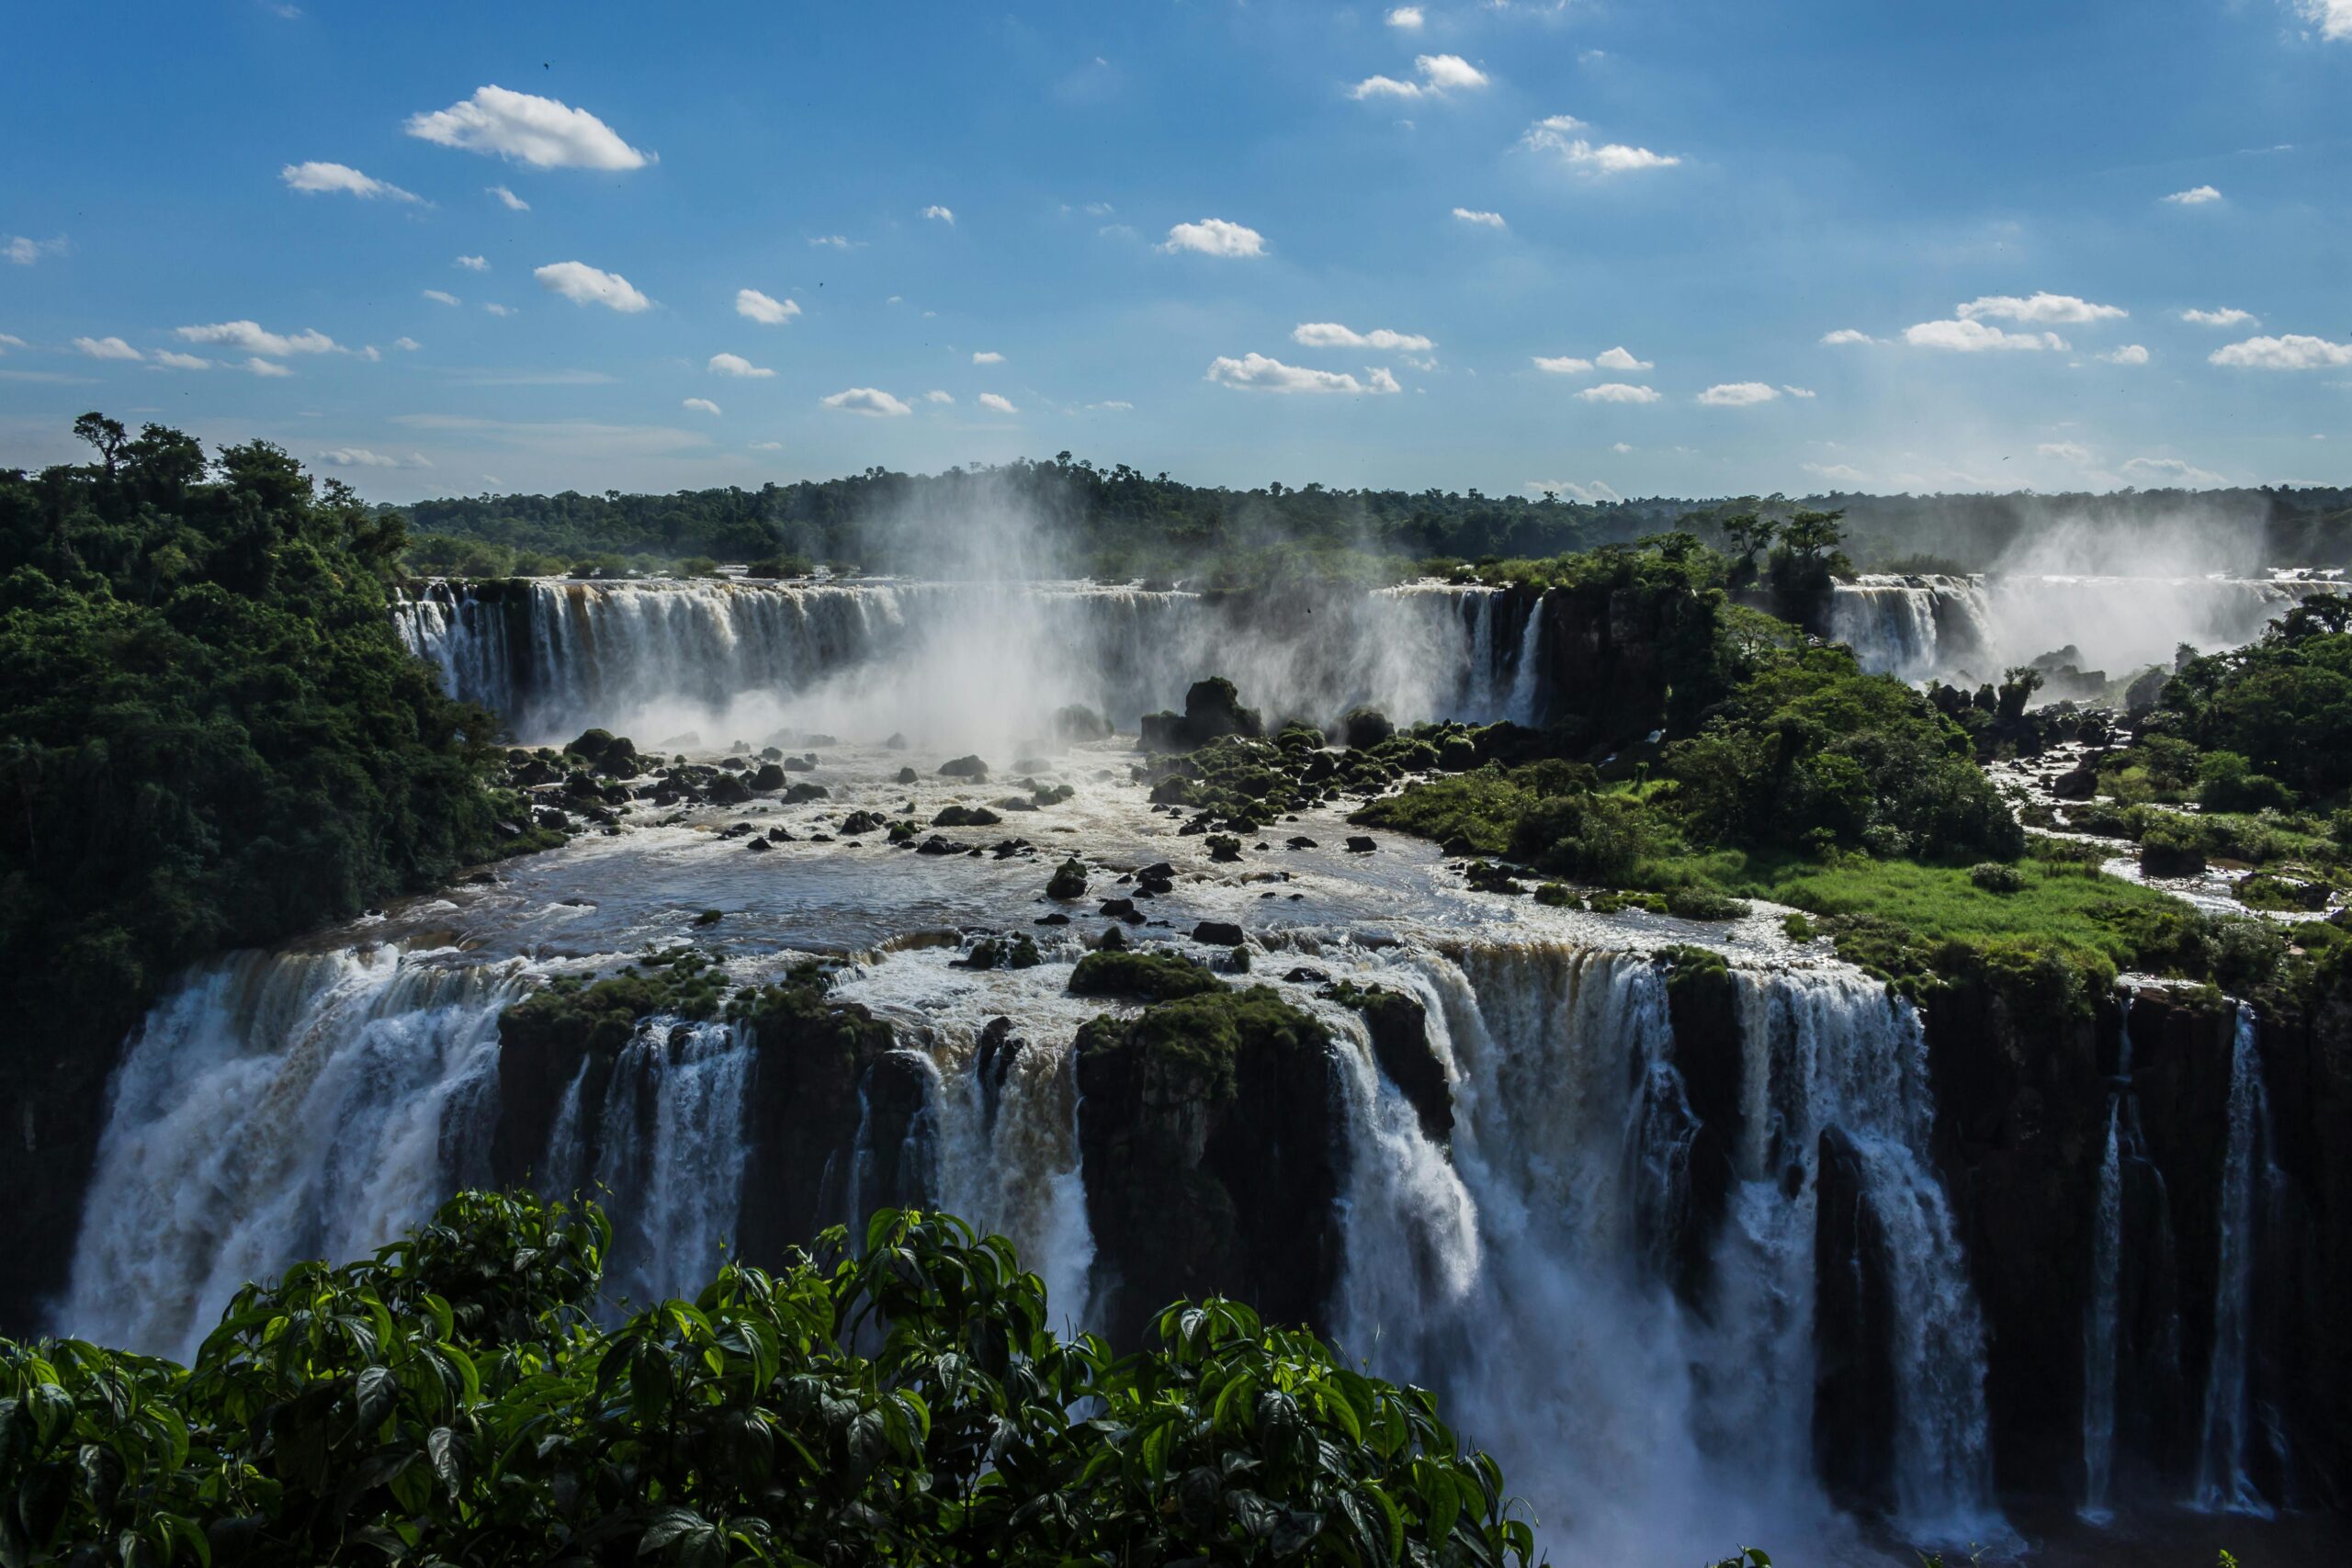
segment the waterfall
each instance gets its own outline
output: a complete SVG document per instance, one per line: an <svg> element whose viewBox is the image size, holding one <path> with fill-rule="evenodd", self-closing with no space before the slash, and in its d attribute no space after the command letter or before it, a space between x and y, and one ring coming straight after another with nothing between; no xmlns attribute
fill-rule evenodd
<svg viewBox="0 0 2352 1568"><path fill-rule="evenodd" d="M2268 1456L2284 1468L2284 1442L2275 1413L2263 1407L2254 1386L2256 1303L2261 1222L2278 1179L2272 1166L2272 1128L2254 1010L2241 1001L2237 1012L2227 1107L2227 1134L2218 1220L2219 1239L2212 1347L2206 1384L2194 1506L2267 1516L2272 1511L2251 1472L2258 1440L2269 1446Z"/></svg>
<svg viewBox="0 0 2352 1568"><path fill-rule="evenodd" d="M933 1123L937 1131L937 1203L983 1230L1013 1240L1024 1266L1039 1275L1066 1325L1085 1328L1094 1248L1087 1216L1078 1141L1075 1053L1068 1041L1051 1045L984 1032L976 1047L956 1046L948 1071L932 1073Z"/></svg>
<svg viewBox="0 0 2352 1568"><path fill-rule="evenodd" d="M2003 671L2073 644L2081 667L2121 679L2152 664L2170 665L2177 646L2184 642L2208 650L2239 646L2258 637L2266 624L2305 595L2332 587L2324 581L2060 575L2000 572L1975 576L1865 574L1836 584L1831 605L1832 636L1850 647L1866 671L1907 680L1998 681Z"/></svg>
<svg viewBox="0 0 2352 1568"><path fill-rule="evenodd" d="M445 966L380 948L315 954L243 953L190 973L150 1013L116 1071L59 1325L75 1336L157 1354L189 1355L241 1285L311 1257L360 1258L420 1220L453 1188L484 1184L497 1075L497 1015L525 987L514 970Z"/></svg>
<svg viewBox="0 0 2352 1568"><path fill-rule="evenodd" d="M2114 1460L2121 1249L2120 1095L2112 1096L2096 1197L2092 1264L2093 1291L2086 1310L2083 1424L2085 1489L2080 1512L2085 1518L2102 1523L2112 1517L2109 1506Z"/></svg>
<svg viewBox="0 0 2352 1568"><path fill-rule="evenodd" d="M1951 1213L1926 1150L1932 1109L1917 1013L1858 975L1739 974L1745 1101L1727 1215L1713 1240L1695 1230L1691 1161L1695 1133L1658 967L1641 956L1535 945L1400 957L1379 977L1420 998L1456 1100L1451 1154L1423 1137L1416 1114L1359 1043L1340 1057L1351 1143L1342 1218L1344 1265L1332 1315L1340 1342L1382 1372L1436 1388L1468 1439L1488 1447L1582 1558L1661 1561L1704 1552L1691 1528L1820 1541L1839 1529L1808 1461L1815 1395L1815 1150L1835 1127L1860 1151L1863 1199L1876 1214L1897 1308L1889 1325L1897 1420L1892 1435L1896 1526L1916 1540L1965 1542L2006 1534L1992 1498L1982 1328ZM1689 1248L1712 1248L1707 1300L1694 1315L1674 1295L1675 1260Z"/></svg>
<svg viewBox="0 0 2352 1568"><path fill-rule="evenodd" d="M1182 705L1187 686L1206 673L1227 674L1272 723L1294 715L1326 723L1357 704L1375 705L1400 722L1454 716L1482 723L1502 716L1493 613L1500 591L1423 581L1366 593L1340 589L1301 597L1228 597L1075 583L602 581L528 580L474 588L437 582L393 607L403 643L435 665L452 694L493 709L527 742L561 741L595 724L657 749L686 733L794 744L808 729L869 739L892 732L1001 745L1049 735L1058 708L1082 703L1130 728L1142 713Z"/></svg>
<svg viewBox="0 0 2352 1568"><path fill-rule="evenodd" d="M1544 598L1539 593L1531 602L1528 614L1521 634L1517 664L1503 716L1511 722L1532 727L1537 724L1542 667L1542 641L1544 623Z"/></svg>
<svg viewBox="0 0 2352 1568"><path fill-rule="evenodd" d="M2090 1296L2086 1309L2083 1427L2085 1493L2079 1514L2088 1521L2106 1524L2112 1517L2109 1506L2116 1440L2116 1416L2120 1367L2123 1170L2127 1157L2136 1163L2142 1156L2138 1113L2132 1085L2134 1052L2130 1022L2134 998L2128 989L2118 992L2120 1028L2116 1087L2109 1094L2108 1125L2095 1198Z"/></svg>
<svg viewBox="0 0 2352 1568"><path fill-rule="evenodd" d="M1811 1324L1823 1135L1835 1130L1854 1150L1861 1200L1877 1229L1894 1308L1887 1327L1894 1417L1890 1465L1899 1518L1908 1531L1943 1540L1985 1540L2004 1529L1992 1501L1989 1421L1984 1393L1984 1332L1951 1210L1928 1154L1932 1114L1924 1032L1916 1009L1861 975L1782 976L1741 972L1744 1121L1736 1184L1718 1264L1740 1309L1720 1314L1748 1338L1727 1388L1726 1427L1793 1435L1759 1400L1783 1411L1799 1409L1814 1374Z"/></svg>
<svg viewBox="0 0 2352 1568"><path fill-rule="evenodd" d="M746 1127L746 1094L755 1056L748 1026L655 1017L642 1020L615 1062L596 1125L594 1190L614 1225L614 1240L605 1262L606 1297L639 1307L701 1286L721 1266L740 1210L749 1148ZM560 1115L549 1139L548 1170L575 1170L585 1165L584 1117Z"/></svg>

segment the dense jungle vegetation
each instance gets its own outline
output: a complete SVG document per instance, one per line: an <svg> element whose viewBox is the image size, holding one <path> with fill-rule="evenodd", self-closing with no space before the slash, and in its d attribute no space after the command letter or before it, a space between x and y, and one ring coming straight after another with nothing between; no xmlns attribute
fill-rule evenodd
<svg viewBox="0 0 2352 1568"><path fill-rule="evenodd" d="M1495 1565L1533 1561L1532 1527L1490 1458L1463 1449L1425 1393L1362 1375L1310 1333L1264 1325L1246 1305L1219 1300L1167 1307L1140 1351L1121 1357L1094 1337L1058 1337L1043 1284L1004 1242L933 1213L879 1212L854 1249L840 1229L776 1274L730 1262L695 1300L644 1303L612 1328L599 1279L611 1228L595 1207L469 1192L370 1259L337 1268L312 1262L242 1291L188 1368L69 1340L0 1346L0 1551L11 1563L299 1565L354 1560L458 1564L1139 1564L1185 1562Z"/></svg>
<svg viewBox="0 0 2352 1568"><path fill-rule="evenodd" d="M1251 490L1193 485L1118 464L1103 468L1063 452L1052 459L916 476L876 468L843 479L650 494L489 495L421 501L402 509L417 532L408 559L417 572L473 577L712 570L719 563L763 563L787 573L823 561L913 574L977 569L1032 575L1177 578L1238 587L1287 575L1396 576L1451 563L1544 558L1682 527L1719 548L1737 550L1723 523L1756 513L1784 523L1817 502L1777 496L1703 501L1539 498L1466 491L1346 490L1271 483ZM2352 556L2352 491L2281 489L2046 496L2026 494L1835 498L1861 570L1980 570L2013 546L2063 525L2083 524L2109 536L2119 559L2128 558L2134 535L2192 520L2248 571L2267 565L2339 565ZM944 540L968 540L977 558L963 559Z"/></svg>
<svg viewBox="0 0 2352 1568"><path fill-rule="evenodd" d="M96 462L0 478L0 961L15 1017L101 1014L121 1024L175 968L220 947L265 942L437 880L494 848L494 801L483 790L497 734L491 716L447 700L430 669L405 654L386 617L387 584L407 539L402 527L263 442L223 448L209 461L194 438L154 424L134 436L96 415L76 425L96 449Z"/></svg>

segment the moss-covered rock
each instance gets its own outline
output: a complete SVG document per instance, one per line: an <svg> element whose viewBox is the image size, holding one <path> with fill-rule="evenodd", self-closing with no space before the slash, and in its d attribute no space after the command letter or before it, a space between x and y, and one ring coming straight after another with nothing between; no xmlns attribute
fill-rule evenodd
<svg viewBox="0 0 2352 1568"><path fill-rule="evenodd" d="M1080 1141L1090 1224L1098 1239L1103 1326L1115 1345L1137 1344L1148 1318L1172 1299L1224 1292L1253 1303L1269 1324L1320 1324L1326 1314L1340 1256L1333 1210L1340 1179L1329 1038L1320 1023L1263 986L1165 1001L1131 1019L1095 1018L1081 1028L1077 1043Z"/></svg>
<svg viewBox="0 0 2352 1568"><path fill-rule="evenodd" d="M1068 987L1072 995L1086 997L1114 997L1165 1002L1226 989L1225 983L1204 967L1183 956L1107 949L1087 954L1075 966Z"/></svg>

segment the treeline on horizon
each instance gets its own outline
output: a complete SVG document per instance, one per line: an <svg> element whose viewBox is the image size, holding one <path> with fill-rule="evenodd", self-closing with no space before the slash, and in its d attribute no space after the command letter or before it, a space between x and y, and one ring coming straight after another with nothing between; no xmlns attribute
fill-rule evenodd
<svg viewBox="0 0 2352 1568"><path fill-rule="evenodd" d="M2284 487L2054 494L1835 495L1586 501L1464 491L1201 486L1118 464L1103 468L1063 452L1052 459L914 475L876 468L838 479L680 491L486 495L425 500L401 507L417 536L407 556L413 570L457 576L614 575L659 567L756 563L790 576L819 561L894 573L994 569L1012 574L1260 579L1283 567L1366 574L1457 562L1540 558L1687 528L1720 547L1723 521L1752 513L1783 519L1808 506L1842 512L1849 557L1860 570L1973 571L1994 569L2019 547L2075 529L2104 549L2127 550L2139 538L2183 570L2256 571L2267 568L2352 566L2352 488Z"/></svg>

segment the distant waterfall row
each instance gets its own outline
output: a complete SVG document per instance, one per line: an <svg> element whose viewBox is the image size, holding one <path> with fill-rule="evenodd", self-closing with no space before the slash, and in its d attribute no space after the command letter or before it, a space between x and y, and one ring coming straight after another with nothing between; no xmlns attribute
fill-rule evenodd
<svg viewBox="0 0 2352 1568"><path fill-rule="evenodd" d="M790 725L871 741L895 730L947 739L1044 737L1062 706L1084 704L1130 729L1142 713L1182 705L1187 685L1206 674L1227 674L1271 723L1294 715L1326 723L1357 704L1378 705L1396 719L1534 720L1544 699L1537 599L1502 615L1503 592L1422 583L1365 593L1339 590L1266 600L1062 583L604 583L528 580L470 586L436 583L395 611L404 640L440 668L452 694L498 711L526 741L561 740L592 724L626 731L649 747L689 730L716 744Z"/></svg>
<svg viewBox="0 0 2352 1568"><path fill-rule="evenodd" d="M2153 578L2126 576L1866 575L1836 584L1830 610L1830 635L1852 648L1865 670L1915 682L1934 678L1970 684L2000 681L2005 670L2071 648L2075 667L2120 678L2154 664L2170 665L2177 647L2184 642L2206 651L2240 646L2258 637L2266 624L2308 593L2334 590L2336 582L2315 579Z"/></svg>

